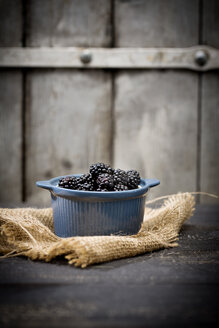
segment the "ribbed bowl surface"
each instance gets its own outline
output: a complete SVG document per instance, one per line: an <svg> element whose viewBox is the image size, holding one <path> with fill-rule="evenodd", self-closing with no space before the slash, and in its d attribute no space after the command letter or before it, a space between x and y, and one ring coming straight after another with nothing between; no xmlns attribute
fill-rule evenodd
<svg viewBox="0 0 219 328"><path fill-rule="evenodd" d="M73 200L60 197L52 196L52 200L54 223L55 233L61 237L95 235L108 235L113 234L128 235L137 233L140 229L144 214L145 202L145 196L137 198L117 201L99 201L91 200L93 201Z"/></svg>
<svg viewBox="0 0 219 328"><path fill-rule="evenodd" d="M58 186L58 182L61 177L57 177L50 180L36 182L37 186L48 190L51 192L53 212L55 233L61 237L100 235L127 235L136 234L140 229L143 219L145 207L145 203L146 195L149 189L159 184L159 180L155 179L142 179L138 188L133 190L113 192L107 192L85 191L65 189ZM77 177L81 175L73 175Z"/></svg>

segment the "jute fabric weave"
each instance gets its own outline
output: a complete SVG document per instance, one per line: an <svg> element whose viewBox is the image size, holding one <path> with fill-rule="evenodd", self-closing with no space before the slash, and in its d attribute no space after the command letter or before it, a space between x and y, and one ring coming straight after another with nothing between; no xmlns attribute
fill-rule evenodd
<svg viewBox="0 0 219 328"><path fill-rule="evenodd" d="M130 257L159 249L177 246L178 235L182 224L192 216L194 209L195 203L193 194L187 193L180 193L168 197L159 208L153 209L146 207L144 219L142 226L138 234L131 236L88 236L82 237L60 238L54 234L52 208L42 209L27 208L11 209L0 209L0 253L5 254L4 257L16 256L21 255L26 256L33 260L40 260L49 261L63 254L70 264L84 268L89 265L121 258Z"/></svg>

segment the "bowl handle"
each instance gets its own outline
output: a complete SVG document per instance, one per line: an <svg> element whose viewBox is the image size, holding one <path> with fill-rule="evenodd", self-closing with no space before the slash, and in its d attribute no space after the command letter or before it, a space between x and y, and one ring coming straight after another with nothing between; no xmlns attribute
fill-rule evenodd
<svg viewBox="0 0 219 328"><path fill-rule="evenodd" d="M52 190L53 188L53 186L52 186L50 181L48 180L46 181L37 181L36 184L37 186L48 190Z"/></svg>
<svg viewBox="0 0 219 328"><path fill-rule="evenodd" d="M160 181L157 179L143 179L148 187L152 187L156 186L160 184Z"/></svg>

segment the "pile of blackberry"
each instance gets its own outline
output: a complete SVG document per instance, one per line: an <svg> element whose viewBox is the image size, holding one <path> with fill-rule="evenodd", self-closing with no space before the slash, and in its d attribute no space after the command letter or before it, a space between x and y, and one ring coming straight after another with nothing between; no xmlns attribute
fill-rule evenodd
<svg viewBox="0 0 219 328"><path fill-rule="evenodd" d="M124 191L128 190L137 189L141 179L140 174L135 170L130 170L126 171L119 169L115 170L108 165L103 163L98 163L90 165L89 173L81 175L80 177L76 177L72 176L64 177L59 180L58 186L64 188L75 190L92 191L106 192L113 191Z"/></svg>

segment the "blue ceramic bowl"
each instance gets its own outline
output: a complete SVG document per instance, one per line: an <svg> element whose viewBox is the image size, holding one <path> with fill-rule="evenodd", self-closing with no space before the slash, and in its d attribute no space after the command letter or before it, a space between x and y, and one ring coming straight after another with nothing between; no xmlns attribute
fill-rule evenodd
<svg viewBox="0 0 219 328"><path fill-rule="evenodd" d="M105 192L85 191L65 189L58 186L58 182L61 177L57 177L47 181L40 181L36 182L36 186L49 190L51 193L53 213L55 234L62 237L98 235L129 235L136 234L139 230L143 221L145 206L146 194L150 188L157 185L161 182L156 179L142 179L138 189L126 191ZM73 175L77 177L81 175Z"/></svg>

